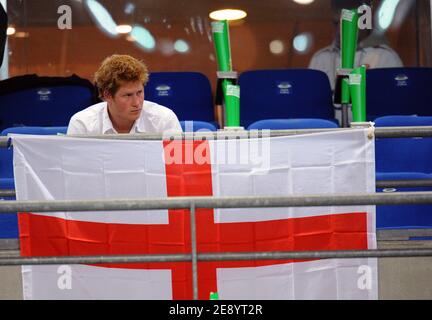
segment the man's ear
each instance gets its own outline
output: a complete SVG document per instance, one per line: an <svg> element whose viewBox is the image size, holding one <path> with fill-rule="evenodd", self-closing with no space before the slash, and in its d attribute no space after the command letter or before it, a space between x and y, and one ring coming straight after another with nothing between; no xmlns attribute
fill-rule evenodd
<svg viewBox="0 0 432 320"><path fill-rule="evenodd" d="M103 100L107 102L111 102L113 100L113 96L111 94L108 90L104 90L103 93L102 98L103 96Z"/></svg>

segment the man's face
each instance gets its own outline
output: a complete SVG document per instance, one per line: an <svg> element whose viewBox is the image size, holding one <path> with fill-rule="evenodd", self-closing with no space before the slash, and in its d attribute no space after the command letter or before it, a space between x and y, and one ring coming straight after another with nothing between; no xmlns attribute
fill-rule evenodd
<svg viewBox="0 0 432 320"><path fill-rule="evenodd" d="M113 121L122 123L127 122L132 123L139 118L142 110L144 98L144 89L143 84L139 81L134 82L127 82L121 85L113 97L111 94L107 93L104 96L108 104L109 113Z"/></svg>

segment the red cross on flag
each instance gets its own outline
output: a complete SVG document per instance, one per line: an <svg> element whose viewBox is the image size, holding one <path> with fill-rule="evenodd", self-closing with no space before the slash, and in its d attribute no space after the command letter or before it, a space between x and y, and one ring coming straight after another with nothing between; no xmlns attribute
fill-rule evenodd
<svg viewBox="0 0 432 320"><path fill-rule="evenodd" d="M371 193L375 191L374 140L367 137L367 130L358 129L341 132L332 132L286 137L199 141L154 141L85 139L69 137L13 135L17 200L70 200L202 196L273 196L340 193ZM197 209L197 253L278 251L375 249L375 206L326 207ZM143 211L26 213L19 214L21 256L58 256L83 255L191 253L189 209ZM218 292L220 299L377 299L377 259L361 259L347 259L198 262L198 291L200 299L209 299L210 292ZM22 267L24 299L192 299L192 270L190 262L174 263L107 264L101 265L43 265Z"/></svg>

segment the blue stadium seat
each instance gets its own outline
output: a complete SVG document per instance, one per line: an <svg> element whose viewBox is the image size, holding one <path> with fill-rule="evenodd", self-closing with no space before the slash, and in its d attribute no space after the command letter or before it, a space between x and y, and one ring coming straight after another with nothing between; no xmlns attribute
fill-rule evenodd
<svg viewBox="0 0 432 320"><path fill-rule="evenodd" d="M334 107L332 101L332 93L329 81L327 75L322 71L307 69L279 69L277 70L255 70L243 72L239 77L240 93L240 115L242 126L246 128L252 123L259 120L281 118L281 119L296 118L318 118L330 120L334 120Z"/></svg>
<svg viewBox="0 0 432 320"><path fill-rule="evenodd" d="M13 148L4 149L6 148L0 148L0 189L15 189L13 170ZM0 135L5 136L10 133L21 134L50 135L54 135L58 133L66 134L67 126L63 126L61 127L16 127L8 128L2 131ZM16 213L0 214L0 239L11 238L18 238L17 220ZM14 200L14 198L2 198L5 200Z"/></svg>
<svg viewBox="0 0 432 320"><path fill-rule="evenodd" d="M22 126L20 127L13 127L4 129L1 133L2 137L3 136L10 134L20 134L41 135L49 135L66 134L67 130L67 126L44 127L34 126Z"/></svg>
<svg viewBox="0 0 432 320"><path fill-rule="evenodd" d="M376 176L377 180L402 180L425 179L432 179L432 138L382 138L376 140L375 152L376 156ZM416 228L432 228L432 206L428 205L394 205L392 206L377 206L376 214L377 220L377 228L381 229ZM380 117L375 120L376 127L401 126L432 126L432 117L404 116L397 116L390 116ZM432 187L422 187L420 188L405 188L391 189L392 192L425 191L432 191ZM390 191L377 188L377 192Z"/></svg>
<svg viewBox="0 0 432 320"><path fill-rule="evenodd" d="M184 132L188 132L205 131L217 131L217 130L216 126L212 123L203 121L180 121L180 124Z"/></svg>
<svg viewBox="0 0 432 320"><path fill-rule="evenodd" d="M338 128L338 126L335 122L323 119L268 119L264 120L260 120L253 123L249 125L248 130L258 130L269 129L273 130L296 129L301 129Z"/></svg>
<svg viewBox="0 0 432 320"><path fill-rule="evenodd" d="M29 126L27 127L14 127L8 128L2 131L0 135L2 136L6 136L9 134L23 134L46 135L55 135L59 133L62 134L66 134L67 126L55 127L37 127ZM9 178L13 178L12 148L7 149L3 148L0 148L0 179Z"/></svg>
<svg viewBox="0 0 432 320"><path fill-rule="evenodd" d="M432 116L432 91L429 86L432 82L432 68L385 68L381 69L369 69L366 76L367 82L367 120L372 122L375 118L388 115L409 115Z"/></svg>
<svg viewBox="0 0 432 320"><path fill-rule="evenodd" d="M179 120L197 120L210 122L214 122L214 113L212 93L210 82L204 74L197 72L152 72L149 77L149 80L144 89L146 100L152 101L167 107L174 111Z"/></svg>
<svg viewBox="0 0 432 320"><path fill-rule="evenodd" d="M70 119L73 114L91 105L96 102L94 86L88 80L80 78L76 75L69 77L40 77L36 75L25 75L7 79L0 82L0 130L10 127L19 126L64 126L68 125Z"/></svg>
<svg viewBox="0 0 432 320"><path fill-rule="evenodd" d="M376 172L411 172L432 173L432 161L430 161L432 154L432 138L384 138L380 139L376 139ZM380 117L375 120L375 127L402 126L432 126L432 117L406 116L401 116L390 116Z"/></svg>

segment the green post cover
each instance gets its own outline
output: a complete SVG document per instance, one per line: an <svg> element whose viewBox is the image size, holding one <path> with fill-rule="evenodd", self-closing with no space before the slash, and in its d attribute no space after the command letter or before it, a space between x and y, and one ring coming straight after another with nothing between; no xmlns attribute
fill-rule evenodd
<svg viewBox="0 0 432 320"><path fill-rule="evenodd" d="M224 92L226 107L225 105L226 111L226 127L240 127L240 87L237 85L232 85L230 80L225 79L223 83L224 87Z"/></svg>
<svg viewBox="0 0 432 320"><path fill-rule="evenodd" d="M212 22L212 30L214 42L216 53L218 68L219 71L232 71L232 66L229 37L228 24L227 20Z"/></svg>
<svg viewBox="0 0 432 320"><path fill-rule="evenodd" d="M349 76L350 90L352 102L353 122L366 122L366 68L364 65L360 67L353 70Z"/></svg>
<svg viewBox="0 0 432 320"><path fill-rule="evenodd" d="M354 10L349 10L343 9L341 15L341 67L345 69L345 68L350 69L354 67L356 48L357 50L358 26L358 13Z"/></svg>
<svg viewBox="0 0 432 320"><path fill-rule="evenodd" d="M341 68L346 69L351 69L354 67L356 50L357 50L358 26L358 14L355 10L351 10L343 9L341 12L340 25L341 31L340 33L341 37L340 41L341 45ZM349 104L349 86L344 80L342 83L342 104Z"/></svg>
<svg viewBox="0 0 432 320"><path fill-rule="evenodd" d="M212 30L217 59L218 71L232 71L232 65L229 35L229 29L227 19L222 21L212 22ZM240 127L240 89L238 85L233 85L232 80L227 79L223 79L222 84L225 106L225 127Z"/></svg>

